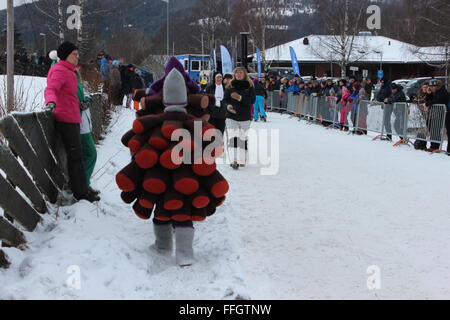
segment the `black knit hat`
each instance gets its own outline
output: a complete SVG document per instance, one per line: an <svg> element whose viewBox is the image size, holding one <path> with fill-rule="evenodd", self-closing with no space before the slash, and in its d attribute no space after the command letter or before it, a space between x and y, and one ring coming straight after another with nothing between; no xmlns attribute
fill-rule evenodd
<svg viewBox="0 0 450 320"><path fill-rule="evenodd" d="M62 43L57 50L58 57L62 60L65 61L72 52L79 49L72 43L67 41L63 43Z"/></svg>

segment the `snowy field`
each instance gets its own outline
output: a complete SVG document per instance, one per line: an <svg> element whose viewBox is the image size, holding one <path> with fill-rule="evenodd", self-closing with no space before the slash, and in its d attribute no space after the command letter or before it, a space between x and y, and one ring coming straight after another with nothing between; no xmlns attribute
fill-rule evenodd
<svg viewBox="0 0 450 320"><path fill-rule="evenodd" d="M116 173L129 162L129 153L120 143L120 138L130 127L135 114L124 109L115 119L110 133L99 148L99 158L93 185L102 191L102 200L97 206L82 202L71 207L59 208L58 213L45 217L45 222L35 233L27 234L30 249L24 252L13 249L5 249L12 261L11 269L0 271L0 299L403 299L450 299L450 231L450 209L446 200L450 198L450 158L444 155L430 155L405 146L395 149L388 143L380 141L374 142L368 137L353 136L300 122L285 115L271 114L269 124L253 124L258 128L280 129L280 170L276 176L261 176L258 164L237 172L225 166L220 169L232 185L228 200L218 213L205 223L197 225L195 248L197 264L185 270L175 266L174 258L161 258L148 249L154 240L151 223L138 220L127 205L121 203L114 179ZM77 290L65 287L71 266L77 266L81 272L81 288ZM378 267L380 290L369 290L367 284L370 266Z"/></svg>
<svg viewBox="0 0 450 320"><path fill-rule="evenodd" d="M44 91L46 87L46 78L41 77L21 76L15 76L15 99L17 106L19 112L26 112L35 111L44 107L45 101L44 95ZM6 75L0 75L0 106L4 105L6 100Z"/></svg>

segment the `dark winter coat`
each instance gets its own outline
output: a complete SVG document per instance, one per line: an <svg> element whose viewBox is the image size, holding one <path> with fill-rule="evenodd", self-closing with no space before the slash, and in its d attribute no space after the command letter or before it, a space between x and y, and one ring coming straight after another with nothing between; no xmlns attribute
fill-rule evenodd
<svg viewBox="0 0 450 320"><path fill-rule="evenodd" d="M372 83L367 83L364 87L364 89L366 93L367 100L370 100L372 95L372 93L374 89L374 84Z"/></svg>
<svg viewBox="0 0 450 320"><path fill-rule="evenodd" d="M426 106L431 107L431 106L441 104L446 105L448 110L450 111L449 106L450 97L448 92L445 87L443 87L431 95L430 100L426 101Z"/></svg>
<svg viewBox="0 0 450 320"><path fill-rule="evenodd" d="M123 101L122 86L121 76L120 72L118 68L113 66L110 75L110 88L109 92L110 100L112 104L118 106L118 105L122 105Z"/></svg>
<svg viewBox="0 0 450 320"><path fill-rule="evenodd" d="M208 107L208 111L211 117L211 118L220 119L225 119L227 113L226 109L226 105L225 105L222 100L222 104L220 108L214 105ZM216 89L216 85L214 82L213 84L207 87L206 89L206 93L208 94L215 95ZM224 90L224 95L226 91L226 90L224 85L222 83L222 86Z"/></svg>
<svg viewBox="0 0 450 320"><path fill-rule="evenodd" d="M130 68L127 67L125 67L121 69L122 90L122 93L126 95L132 93L132 85L134 74L134 72L128 69Z"/></svg>
<svg viewBox="0 0 450 320"><path fill-rule="evenodd" d="M135 73L132 79L132 90L137 90L145 88L145 82L143 78L139 75Z"/></svg>
<svg viewBox="0 0 450 320"><path fill-rule="evenodd" d="M266 90L262 84L258 82L256 83L255 84L255 94L258 96L264 96L262 97L267 98L267 94Z"/></svg>
<svg viewBox="0 0 450 320"><path fill-rule="evenodd" d="M390 85L389 83L385 83L381 88L379 94L378 92L377 101L380 102L384 102L385 99L390 97L392 93L391 90Z"/></svg>
<svg viewBox="0 0 450 320"><path fill-rule="evenodd" d="M403 91L403 87L399 86L399 88L397 92L395 93L391 93L391 95L388 99L388 100L387 104L391 104L403 102L406 102L406 96L404 92Z"/></svg>
<svg viewBox="0 0 450 320"><path fill-rule="evenodd" d="M254 86L251 86L249 82L245 80L233 80L230 87L227 88L224 95L224 102L228 105L232 105L237 114L227 112L227 118L230 119L241 122L246 121L251 121L252 117L252 111L251 113L252 106L256 101L256 95ZM242 100L238 101L232 98L231 95L233 93L237 93L242 96Z"/></svg>

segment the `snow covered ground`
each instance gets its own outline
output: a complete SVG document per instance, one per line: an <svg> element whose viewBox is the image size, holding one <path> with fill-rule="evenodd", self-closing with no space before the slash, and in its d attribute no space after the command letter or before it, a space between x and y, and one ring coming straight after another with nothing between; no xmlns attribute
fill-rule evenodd
<svg viewBox="0 0 450 320"><path fill-rule="evenodd" d="M23 112L27 112L34 111L43 107L45 102L44 93L46 86L46 78L41 77L21 76L15 76L15 100L17 104L18 111ZM0 106L4 105L6 100L6 75L0 75Z"/></svg>
<svg viewBox="0 0 450 320"><path fill-rule="evenodd" d="M205 223L197 225L195 247L197 263L186 270L174 265L174 258L161 258L148 249L154 240L151 223L137 219L128 206L121 203L114 179L115 175L129 160L129 153L120 143L120 136L129 129L134 116L131 111L123 110L115 118L111 131L99 148L99 158L93 185L102 191L102 202L96 206L83 202L70 207L59 208L58 215L47 216L37 232L27 234L30 249L24 252L13 249L5 250L13 262L11 268L0 272L0 299L352 299L450 299L450 231L450 210L446 200L450 198L450 158L443 155L431 155L407 147L393 148L391 144L309 125L283 115L271 114L269 124L253 124L258 128L280 129L280 170L276 176L261 176L258 164L237 172L224 165L221 170L232 185L228 200L218 213ZM81 290L66 287L72 266L78 266L81 273ZM367 284L369 277L368 268L374 266L379 272L380 290L369 290Z"/></svg>

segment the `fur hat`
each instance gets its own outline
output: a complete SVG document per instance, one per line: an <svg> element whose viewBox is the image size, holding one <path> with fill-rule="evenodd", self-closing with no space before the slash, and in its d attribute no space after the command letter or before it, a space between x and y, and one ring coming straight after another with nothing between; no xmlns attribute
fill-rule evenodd
<svg viewBox="0 0 450 320"><path fill-rule="evenodd" d="M180 112L187 113L185 108L188 104L187 90L184 77L177 69L172 69L165 79L163 89L163 103L166 108L164 112Z"/></svg>
<svg viewBox="0 0 450 320"><path fill-rule="evenodd" d="M52 50L49 54L49 58L53 61L59 60L58 59L58 55L57 50Z"/></svg>

